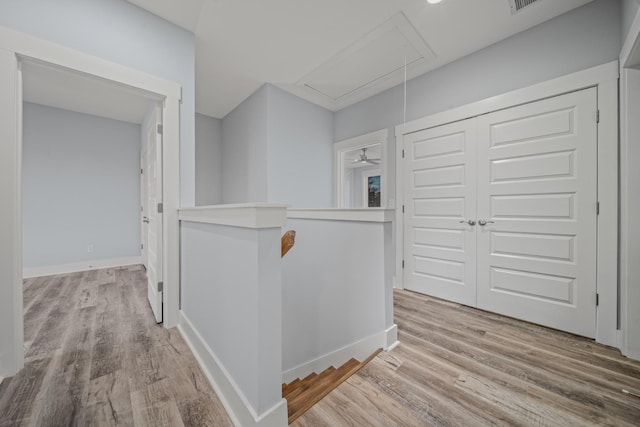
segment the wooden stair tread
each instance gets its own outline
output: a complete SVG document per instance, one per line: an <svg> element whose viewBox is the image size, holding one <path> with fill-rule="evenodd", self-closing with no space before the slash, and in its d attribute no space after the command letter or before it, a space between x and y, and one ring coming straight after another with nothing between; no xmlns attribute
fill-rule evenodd
<svg viewBox="0 0 640 427"><path fill-rule="evenodd" d="M332 366L317 375L311 374L301 381L295 380L288 384L283 386L283 391L286 387L291 393L283 393L283 397L288 401L288 423L292 423L328 394L379 354L381 350L378 350L363 362L357 360L352 358L336 369Z"/></svg>
<svg viewBox="0 0 640 427"><path fill-rule="evenodd" d="M296 399L300 395L306 393L306 391L314 385L317 380L318 382L323 375L327 375L332 372L336 370L334 367L329 367L324 371L320 374L313 373L304 378L298 386L287 395L287 399Z"/></svg>

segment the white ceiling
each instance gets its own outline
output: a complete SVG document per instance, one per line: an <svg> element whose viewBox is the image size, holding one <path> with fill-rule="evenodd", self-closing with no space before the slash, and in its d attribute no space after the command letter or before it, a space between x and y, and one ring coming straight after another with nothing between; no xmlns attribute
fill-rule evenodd
<svg viewBox="0 0 640 427"><path fill-rule="evenodd" d="M151 94L113 82L32 60L22 60L23 96L24 101L68 110L137 124L141 124L152 103L159 98Z"/></svg>
<svg viewBox="0 0 640 427"><path fill-rule="evenodd" d="M389 40L383 40L379 50L371 39L385 30L385 26L402 12L433 56L409 65L407 72L409 78L434 69L589 2L590 0L539 0L512 16L508 0L445 0L435 5L428 4L425 0L127 0L196 34L196 112L222 118L264 83L271 83L334 111L402 82L405 70L397 68L400 56L403 66L405 53L410 57L415 53L402 51L395 55ZM381 76L367 76L373 62ZM319 94L318 86L327 94Z"/></svg>

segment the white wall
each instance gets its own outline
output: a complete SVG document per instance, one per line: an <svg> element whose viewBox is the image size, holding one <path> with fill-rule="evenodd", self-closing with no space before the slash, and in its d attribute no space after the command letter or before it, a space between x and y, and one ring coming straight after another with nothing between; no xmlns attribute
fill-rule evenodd
<svg viewBox="0 0 640 427"><path fill-rule="evenodd" d="M218 385L228 382L232 382L234 390L222 389L223 399L228 403L232 403L236 392L258 417L264 416L267 411L282 404L281 383L282 350L281 345L281 284L280 227L260 229L235 227L206 223L183 221L181 226L182 294L181 313L188 323L187 327L196 331L208 348L212 358L227 378L217 380ZM232 416L241 416L242 410ZM226 409L233 411L233 404Z"/></svg>
<svg viewBox="0 0 640 427"><path fill-rule="evenodd" d="M196 145L195 150L195 201L197 206L218 204L222 202L222 133L221 120L196 113L195 118L195 141Z"/></svg>
<svg viewBox="0 0 640 427"><path fill-rule="evenodd" d="M293 219L289 218L285 228L296 230L296 243L283 259L282 276L283 380L288 382L298 377L303 377L312 372L320 372L332 365L339 366L353 356L362 360L379 348L385 348L390 345L384 332L393 326L392 287L393 256L392 252L391 223L313 219Z"/></svg>
<svg viewBox="0 0 640 427"><path fill-rule="evenodd" d="M621 27L621 39L624 44L629 31L637 12L639 7L638 0L622 0L621 3L622 10L621 15L622 22Z"/></svg>
<svg viewBox="0 0 640 427"><path fill-rule="evenodd" d="M332 166L333 118L331 112L273 86L267 83L222 119L222 137L223 203L258 202L286 203L296 207L328 207L332 205Z"/></svg>
<svg viewBox="0 0 640 427"><path fill-rule="evenodd" d="M134 257L140 255L139 208L140 204L140 126L132 124L25 102L23 128L23 262L25 268L52 266L98 260ZM88 253L89 244L94 245L94 252Z"/></svg>
<svg viewBox="0 0 640 427"><path fill-rule="evenodd" d="M332 163L333 125L333 113L271 85L267 85L268 105L268 201L278 203L286 203L296 207L331 207L333 203L333 167Z"/></svg>
<svg viewBox="0 0 640 427"><path fill-rule="evenodd" d="M407 85L407 121L429 115L557 77L617 59L620 49L620 34L621 16L619 0L595 0L589 4L513 36L447 65L409 81ZM335 113L334 141L339 141L386 127L392 128L403 121L403 86L399 85L373 97L339 111ZM390 153L395 152L391 143ZM394 157L389 159L394 166ZM394 192L394 185L389 189Z"/></svg>
<svg viewBox="0 0 640 427"><path fill-rule="evenodd" d="M195 202L195 118L195 38L193 34L125 1L101 0L64 0L60 1L36 0L0 0L0 24L86 53L182 84L182 103L180 107L180 197L182 206L193 206Z"/></svg>
<svg viewBox="0 0 640 427"><path fill-rule="evenodd" d="M222 119L222 135L223 145L222 149L223 181L222 200L224 204L249 202L266 202L268 189L267 154L268 139L267 114L268 105L267 94L267 86L265 85L245 100L237 107Z"/></svg>

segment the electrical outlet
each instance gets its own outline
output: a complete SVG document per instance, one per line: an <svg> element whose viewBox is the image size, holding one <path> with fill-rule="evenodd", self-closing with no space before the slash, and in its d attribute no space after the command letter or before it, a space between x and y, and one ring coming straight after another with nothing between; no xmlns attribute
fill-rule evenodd
<svg viewBox="0 0 640 427"><path fill-rule="evenodd" d="M94 249L94 244L89 244L87 248L87 252L89 253L93 253L95 248Z"/></svg>

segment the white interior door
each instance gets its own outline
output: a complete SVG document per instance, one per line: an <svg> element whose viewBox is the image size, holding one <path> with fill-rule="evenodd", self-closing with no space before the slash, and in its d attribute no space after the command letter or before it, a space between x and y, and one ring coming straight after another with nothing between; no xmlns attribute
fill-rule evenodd
<svg viewBox="0 0 640 427"><path fill-rule="evenodd" d="M476 195L476 165L475 118L428 129L405 136L405 212L404 249L405 257L404 280L405 288L468 305L476 306L476 247L475 243Z"/></svg>
<svg viewBox="0 0 640 427"><path fill-rule="evenodd" d="M589 337L595 337L596 317L596 280L597 126L596 122L597 92L592 88L520 106L478 117L478 295L478 307L484 309Z"/></svg>
<svg viewBox="0 0 640 427"><path fill-rule="evenodd" d="M147 238L145 246L147 259L148 299L157 322L162 322L163 316L162 265L162 226L163 218L161 206L162 202L162 137L159 128L161 121L161 111L159 106L146 125L146 165L143 169L146 182L146 217L145 221Z"/></svg>
<svg viewBox="0 0 640 427"><path fill-rule="evenodd" d="M140 211L141 231L141 254L142 262L145 268L148 269L148 253L146 247L147 247L148 233L148 222L147 213L148 209L147 204L147 182L145 170L147 166L147 143L142 148L141 152L140 165L141 176L140 183L140 191L141 207Z"/></svg>

